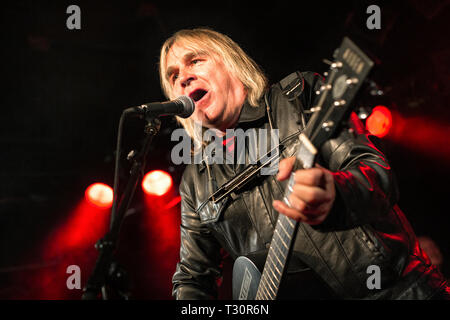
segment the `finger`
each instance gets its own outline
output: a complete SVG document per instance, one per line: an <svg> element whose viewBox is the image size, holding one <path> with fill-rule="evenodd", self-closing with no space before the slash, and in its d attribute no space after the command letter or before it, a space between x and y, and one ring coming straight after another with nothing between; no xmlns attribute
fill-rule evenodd
<svg viewBox="0 0 450 320"><path fill-rule="evenodd" d="M307 219L308 220L304 221L311 225L316 225L322 223L327 217L330 209L328 203L323 203L318 207L316 208L316 212L312 215L306 213L303 215L305 215Z"/></svg>
<svg viewBox="0 0 450 320"><path fill-rule="evenodd" d="M334 186L334 173L329 170L316 163L316 167L321 169L324 173L324 177L325 189L328 190L335 189Z"/></svg>
<svg viewBox="0 0 450 320"><path fill-rule="evenodd" d="M304 213L305 210L307 210L308 204L300 198L293 193L291 193L288 198L289 203L288 206L300 212Z"/></svg>
<svg viewBox="0 0 450 320"><path fill-rule="evenodd" d="M295 157L291 157L284 159L279 162L279 171L276 178L280 181L287 179L290 175L292 171L293 166L295 162Z"/></svg>
<svg viewBox="0 0 450 320"><path fill-rule="evenodd" d="M326 217L326 215L316 215L318 214L310 215L306 215L288 206L283 202L276 199L273 203L273 207L280 213L286 216L299 222L303 222L312 225L317 225L323 222Z"/></svg>
<svg viewBox="0 0 450 320"><path fill-rule="evenodd" d="M314 220L325 213L326 204L328 204L325 202L319 203L312 205L311 205L307 203L293 194L291 194L288 199L289 203L288 207L294 209L300 213L308 220Z"/></svg>
<svg viewBox="0 0 450 320"><path fill-rule="evenodd" d="M306 185L310 186L314 186L323 187L321 186L325 184L324 170L319 168L313 168L309 169L299 170L295 172L295 176L294 181L297 183Z"/></svg>
<svg viewBox="0 0 450 320"><path fill-rule="evenodd" d="M276 199L273 203L273 207L280 213L285 215L297 221L302 221L307 219L303 214L292 208L291 208L283 202Z"/></svg>
<svg viewBox="0 0 450 320"><path fill-rule="evenodd" d="M322 204L320 203L331 201L332 194L328 190L313 186L304 185L300 184L294 184L293 189L293 194L310 206L316 206Z"/></svg>
<svg viewBox="0 0 450 320"><path fill-rule="evenodd" d="M325 184L326 188L325 189L334 193L335 191L335 182L333 173L330 171L325 170Z"/></svg>

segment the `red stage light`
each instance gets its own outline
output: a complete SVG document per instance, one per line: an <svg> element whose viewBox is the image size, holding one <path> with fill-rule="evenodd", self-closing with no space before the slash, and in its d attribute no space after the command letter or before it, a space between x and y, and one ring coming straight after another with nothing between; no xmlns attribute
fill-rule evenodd
<svg viewBox="0 0 450 320"><path fill-rule="evenodd" d="M108 208L112 206L113 200L113 192L112 188L105 184L101 183L94 183L87 188L85 194L88 201L92 204L98 207L103 208Z"/></svg>
<svg viewBox="0 0 450 320"><path fill-rule="evenodd" d="M383 106L376 106L373 110L371 114L367 119L366 123L366 127L369 132L374 135L381 138L387 135L392 125L392 117L391 113L389 109Z"/></svg>
<svg viewBox="0 0 450 320"><path fill-rule="evenodd" d="M145 193L149 195L154 195L161 196L168 192L172 185L172 180L171 176L167 173L163 171L159 170L155 170L150 172L145 175L142 181L142 187Z"/></svg>

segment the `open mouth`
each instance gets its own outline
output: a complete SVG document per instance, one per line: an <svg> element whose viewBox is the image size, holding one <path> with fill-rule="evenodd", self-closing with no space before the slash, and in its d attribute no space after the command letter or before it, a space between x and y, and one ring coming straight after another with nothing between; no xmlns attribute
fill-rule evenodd
<svg viewBox="0 0 450 320"><path fill-rule="evenodd" d="M197 89L193 91L189 96L191 98L196 102L202 99L202 98L209 92L203 89Z"/></svg>

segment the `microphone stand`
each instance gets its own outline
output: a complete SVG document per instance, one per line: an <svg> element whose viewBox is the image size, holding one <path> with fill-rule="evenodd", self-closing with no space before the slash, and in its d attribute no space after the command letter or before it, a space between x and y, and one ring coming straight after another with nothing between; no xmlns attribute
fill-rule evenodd
<svg viewBox="0 0 450 320"><path fill-rule="evenodd" d="M95 266L86 286L83 291L82 300L95 300L99 298L100 291L104 300L109 299L109 292L114 291L115 295L110 298L118 297L128 300L129 294L127 291L127 280L123 271L113 259L119 237L119 234L122 221L125 216L132 199L138 183L143 174L147 157L153 137L157 134L160 128L161 122L158 118L149 116L145 118L146 122L144 131L146 136L142 147L139 153L135 155L131 155L132 165L129 179L118 207L116 205L118 197L114 194L115 202L112 208L111 216L110 229L103 238L98 241L95 246L99 253ZM116 147L119 151L120 144ZM121 133L119 129L119 138ZM119 179L116 175L115 179Z"/></svg>

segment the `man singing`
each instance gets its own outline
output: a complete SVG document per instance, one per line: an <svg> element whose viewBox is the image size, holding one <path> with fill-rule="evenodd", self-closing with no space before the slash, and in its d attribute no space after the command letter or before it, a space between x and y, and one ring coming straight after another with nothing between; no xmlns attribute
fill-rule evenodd
<svg viewBox="0 0 450 320"><path fill-rule="evenodd" d="M188 119L178 119L194 142L193 152L202 152L207 143L195 126L214 130L219 137L226 136L226 129L278 129L279 139L286 147L281 151L278 174L260 176L218 203L209 200L211 194L245 168L245 164L212 162L205 158L201 163L187 165L180 185L181 203L181 237L180 260L173 278L173 294L176 299L209 299L217 297L217 281L221 276L222 248L235 260L238 256L247 256L265 262L279 212L300 222L285 280L280 288L279 298L294 299L447 299L449 292L447 283L419 247L414 232L397 205L397 193L392 171L385 157L375 145L375 138L359 130L342 130L338 136L321 146L316 167L309 169L295 170L295 183L289 199L290 206L281 201L290 175L293 170L298 134L308 121L311 108L322 79L319 75L309 72L295 72L270 88L260 67L229 37L209 29L200 28L178 31L162 45L160 59L160 79L164 93L170 100L184 94L195 100L195 111ZM375 288L367 286L369 266L377 266L380 271L380 285ZM287 90L292 82L299 84L294 91ZM358 127L354 119L348 122L351 127ZM224 152L234 152L230 147Z"/></svg>

